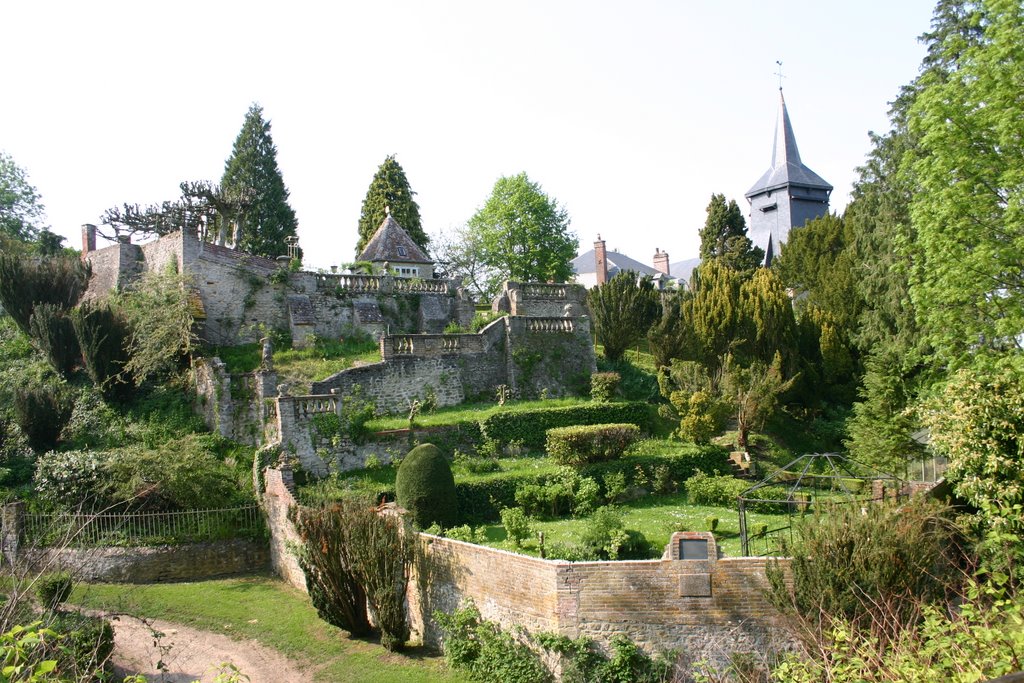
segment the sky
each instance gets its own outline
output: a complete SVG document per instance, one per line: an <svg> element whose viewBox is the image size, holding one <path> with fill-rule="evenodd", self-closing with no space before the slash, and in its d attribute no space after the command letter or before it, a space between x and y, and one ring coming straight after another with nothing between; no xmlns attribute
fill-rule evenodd
<svg viewBox="0 0 1024 683"><path fill-rule="evenodd" d="M424 228L434 236L465 223L486 200L497 177L525 172L568 211L583 252L601 235L609 247L648 264L657 248L669 252L672 262L695 256L710 195L721 192L749 211L743 195L769 166L778 104L777 60L781 60L785 97L803 162L833 185L831 209L841 212L869 147L868 131L888 131L887 105L916 74L925 50L916 38L928 29L935 0L698 2L689 0L610 2L598 0L284 2L232 1L61 2L35 0L6 3L2 45L5 69L0 119L0 146L24 169L42 197L52 229L80 248L80 224L97 222L105 209L125 202L147 204L176 198L182 180L219 180L250 103L259 102L270 121L279 163L296 214L307 268L321 268L353 261L361 204L376 168L392 153L403 166L419 204Z"/></svg>

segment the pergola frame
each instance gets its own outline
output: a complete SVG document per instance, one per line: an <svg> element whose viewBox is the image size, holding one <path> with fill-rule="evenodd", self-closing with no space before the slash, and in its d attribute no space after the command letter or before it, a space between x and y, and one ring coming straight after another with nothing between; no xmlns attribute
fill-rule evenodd
<svg viewBox="0 0 1024 683"><path fill-rule="evenodd" d="M792 517L794 512L817 504L819 496L824 492L841 494L846 504L878 502L881 498L876 497L873 490L875 480L895 484L895 496L899 498L906 482L900 478L836 453L814 453L801 456L741 493L738 498L738 508L742 553L745 557L750 554L750 538L747 521L747 505L754 503L774 503L786 505L789 522L784 526L769 530L763 535L788 530L792 537ZM781 483L788 484L787 496L783 499L755 498L750 495L754 492ZM849 481L862 481L867 489L867 494L850 491Z"/></svg>

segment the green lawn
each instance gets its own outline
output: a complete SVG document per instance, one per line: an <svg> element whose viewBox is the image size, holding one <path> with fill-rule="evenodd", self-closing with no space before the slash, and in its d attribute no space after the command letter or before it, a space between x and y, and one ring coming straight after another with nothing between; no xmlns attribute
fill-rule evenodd
<svg viewBox="0 0 1024 683"><path fill-rule="evenodd" d="M736 508L690 505L684 493L646 496L620 506L626 528L641 531L652 545L655 555L660 555L673 532L679 530L708 531L706 519L712 515L720 520L715 533L718 544L726 556L736 557L741 556L738 513ZM551 521L535 521L532 525L535 539L526 541L518 552L531 555L538 555L536 532L544 531L546 545L553 543L578 543L587 519L560 519ZM789 525L789 516L754 513L748 512L748 525L751 530L764 523L772 530ZM506 538L505 530L499 523L485 526L487 545L508 550L516 550ZM758 555L765 552L765 540L752 540L751 552Z"/></svg>
<svg viewBox="0 0 1024 683"><path fill-rule="evenodd" d="M274 367L281 381L305 384L323 380L357 363L372 363L381 361L379 345L367 337L354 336L340 340L321 340L311 347L303 349L283 348L275 349L273 356ZM261 346L255 343L229 347L217 347L210 349L207 355L220 357L231 373L242 373L254 371L261 362Z"/></svg>
<svg viewBox="0 0 1024 683"><path fill-rule="evenodd" d="M344 632L320 620L305 595L276 579L264 575L198 582L140 585L88 584L77 587L71 601L84 607L126 613L140 617L157 618L227 635L242 640L253 639L287 656L309 673L310 680L334 683L389 683L393 681L432 683L455 682L463 679L447 670L442 658L418 647L402 655L389 653L374 642L350 639Z"/></svg>

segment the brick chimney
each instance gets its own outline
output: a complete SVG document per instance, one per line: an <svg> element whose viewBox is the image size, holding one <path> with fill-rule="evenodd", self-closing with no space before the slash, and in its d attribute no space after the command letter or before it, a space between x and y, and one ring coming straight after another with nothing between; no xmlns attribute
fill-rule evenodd
<svg viewBox="0 0 1024 683"><path fill-rule="evenodd" d="M655 270L667 276L670 276L669 256L667 252L663 252L656 248L656 253L653 258L653 266Z"/></svg>
<svg viewBox="0 0 1024 683"><path fill-rule="evenodd" d="M84 258L87 254L96 250L96 226L92 224L84 224L81 226L82 232L82 250L81 254Z"/></svg>
<svg viewBox="0 0 1024 683"><path fill-rule="evenodd" d="M595 285L602 285L606 283L608 279L608 269L606 255L606 243L598 234L597 240L594 244L595 258Z"/></svg>

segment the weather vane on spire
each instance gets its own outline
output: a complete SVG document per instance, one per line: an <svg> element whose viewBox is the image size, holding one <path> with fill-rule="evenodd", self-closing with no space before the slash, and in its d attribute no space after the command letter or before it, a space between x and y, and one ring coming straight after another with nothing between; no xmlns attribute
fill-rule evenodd
<svg viewBox="0 0 1024 683"><path fill-rule="evenodd" d="M782 71L782 61L776 59L776 63L778 67L777 71L774 75L778 76L779 82L779 90L782 91L782 80L784 77Z"/></svg>

